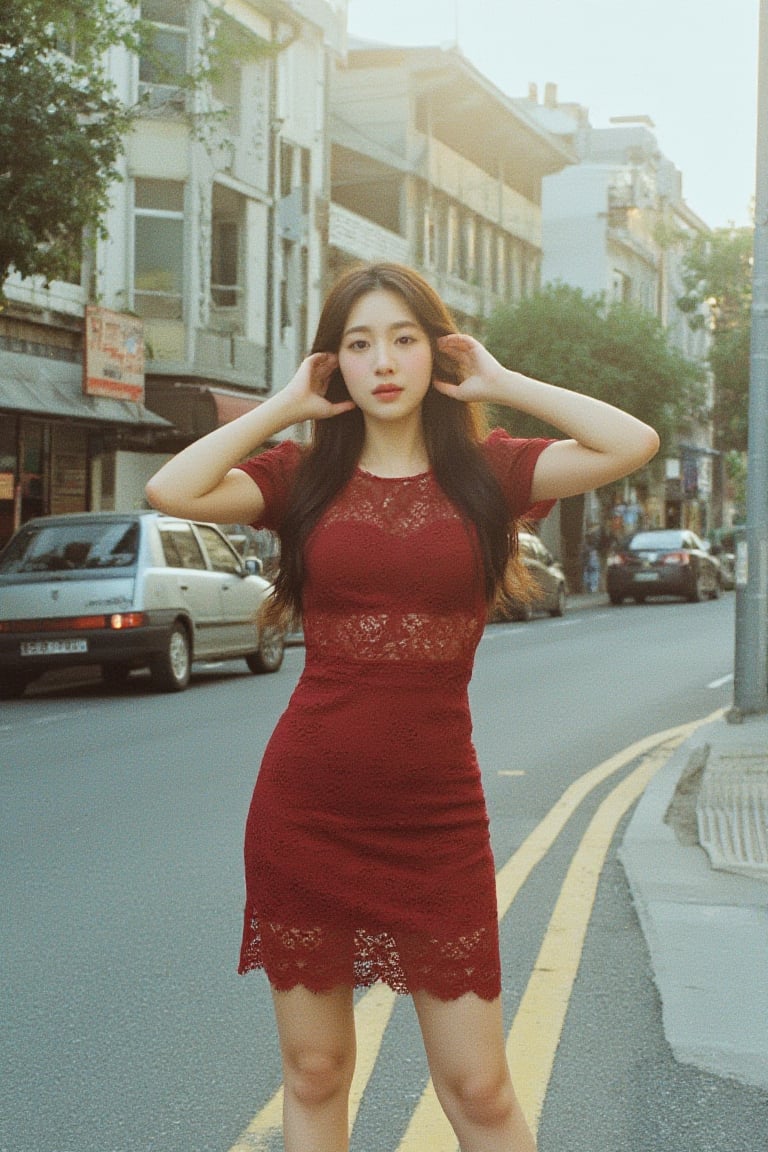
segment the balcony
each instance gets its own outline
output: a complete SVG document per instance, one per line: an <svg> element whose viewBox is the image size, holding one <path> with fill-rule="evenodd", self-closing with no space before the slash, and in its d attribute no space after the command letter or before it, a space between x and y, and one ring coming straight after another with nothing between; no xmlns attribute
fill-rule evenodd
<svg viewBox="0 0 768 1152"><path fill-rule="evenodd" d="M409 262L409 251L406 239L360 216L337 204L331 203L329 223L329 245L347 255L365 262L387 261L405 263Z"/></svg>

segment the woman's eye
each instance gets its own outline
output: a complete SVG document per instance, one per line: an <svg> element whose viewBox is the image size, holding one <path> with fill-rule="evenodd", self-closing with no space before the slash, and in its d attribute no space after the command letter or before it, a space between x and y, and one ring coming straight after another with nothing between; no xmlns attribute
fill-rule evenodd
<svg viewBox="0 0 768 1152"><path fill-rule="evenodd" d="M402 344L410 344L415 342L415 337L408 335L403 335L397 338L397 343Z"/></svg>
<svg viewBox="0 0 768 1152"><path fill-rule="evenodd" d="M367 347L367 342L362 339L352 341L349 345L350 350L360 351L363 350Z"/></svg>

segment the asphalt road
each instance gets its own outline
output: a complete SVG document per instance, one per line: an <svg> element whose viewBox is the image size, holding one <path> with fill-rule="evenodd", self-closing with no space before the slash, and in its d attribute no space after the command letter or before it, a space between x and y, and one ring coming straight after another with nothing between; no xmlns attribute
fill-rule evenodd
<svg viewBox="0 0 768 1152"><path fill-rule="evenodd" d="M280 1073L267 986L261 975L236 976L242 902L241 847L243 823L262 748L298 676L304 653L292 648L277 676L253 678L238 663L201 671L183 696L153 696L139 678L116 696L94 684L51 692L4 706L0 718L0 846L3 874L1 954L4 996L0 1090L0 1152L230 1152L250 1124L249 1148L280 1148L274 1118ZM573 783L626 748L620 767L587 791L511 899L501 925L506 1020L515 1037L538 954L556 907L577 908L564 879L590 833L592 816L642 760L630 747L645 736L703 717L732 700L733 596L716 603L670 603L582 610L560 619L489 627L480 647L472 687L476 742L484 772L498 869L515 860ZM766 1152L766 1094L675 1064L666 1045L646 950L615 853L628 807L602 858L591 858L600 878L561 1025L551 1071L535 1060L524 1087L541 1091L540 1152ZM352 1142L353 1152L448 1152L451 1143L421 1120L428 1077L409 1000L360 999L376 1041L362 1043L361 1064L368 1062Z"/></svg>

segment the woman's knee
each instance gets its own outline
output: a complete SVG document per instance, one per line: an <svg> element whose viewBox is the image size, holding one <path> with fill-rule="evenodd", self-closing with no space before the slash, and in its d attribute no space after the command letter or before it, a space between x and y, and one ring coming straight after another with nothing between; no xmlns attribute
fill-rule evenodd
<svg viewBox="0 0 768 1152"><path fill-rule="evenodd" d="M284 1076L285 1089L300 1103L307 1107L319 1107L340 1094L348 1093L354 1070L355 1049L339 1046L317 1047L297 1046L283 1054Z"/></svg>
<svg viewBox="0 0 768 1152"><path fill-rule="evenodd" d="M505 1066L498 1068L469 1068L450 1077L444 1086L452 1098L455 1106L469 1122L481 1127L495 1128L507 1123L514 1109L515 1099L508 1071Z"/></svg>

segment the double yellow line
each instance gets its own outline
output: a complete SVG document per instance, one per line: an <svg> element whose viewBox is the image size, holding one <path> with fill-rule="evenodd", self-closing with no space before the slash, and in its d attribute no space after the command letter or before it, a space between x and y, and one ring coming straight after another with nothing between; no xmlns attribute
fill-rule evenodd
<svg viewBox="0 0 768 1152"><path fill-rule="evenodd" d="M582 951L601 871L619 822L677 746L701 726L722 716L722 709L698 721L674 727L639 740L575 780L497 874L497 895L499 920L505 916L526 879L548 851L582 801L605 780L641 756L641 763L608 794L598 807L572 859L530 977L507 1039L507 1053L521 1106L533 1130L537 1128ZM354 1010L358 1037L358 1055L350 1102L350 1125L354 1125L361 1101L374 1068L396 997L386 986L376 985L360 998ZM396 1152L458 1152L458 1143L441 1109L431 1081L425 1089ZM281 1126L282 1086L252 1121L230 1152L258 1152L269 1148L274 1134Z"/></svg>

